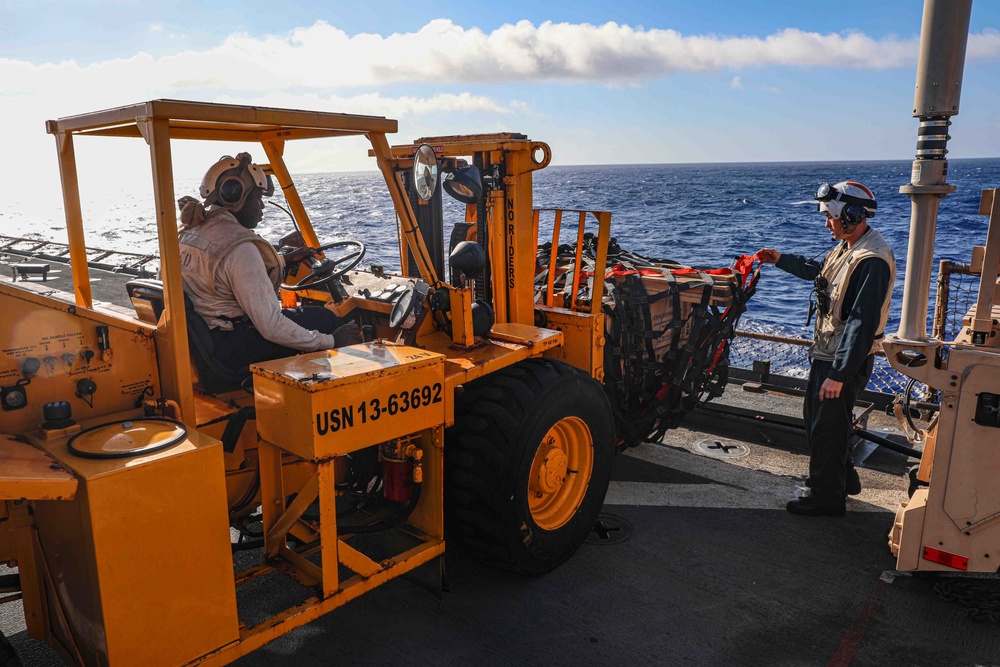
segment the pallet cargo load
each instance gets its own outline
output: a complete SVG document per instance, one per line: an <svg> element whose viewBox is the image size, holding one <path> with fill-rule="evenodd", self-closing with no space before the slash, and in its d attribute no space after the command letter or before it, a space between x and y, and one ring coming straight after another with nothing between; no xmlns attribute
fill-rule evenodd
<svg viewBox="0 0 1000 667"><path fill-rule="evenodd" d="M734 260L732 268L715 269L687 267L669 260L657 260L623 250L613 240L605 262L601 310L605 313L604 384L616 418L616 447L620 450L648 440L659 440L665 430L679 426L683 417L699 404L722 394L728 379L729 350L739 319L755 291L761 266L755 256L744 255ZM536 287L540 300L549 305L558 304L566 308L590 308L597 255L593 236L584 235L581 243L560 245L554 259L551 252L552 242L539 247Z"/></svg>

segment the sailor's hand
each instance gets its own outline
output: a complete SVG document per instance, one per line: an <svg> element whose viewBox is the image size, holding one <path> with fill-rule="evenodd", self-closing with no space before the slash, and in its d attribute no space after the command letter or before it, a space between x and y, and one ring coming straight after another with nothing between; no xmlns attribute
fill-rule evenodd
<svg viewBox="0 0 1000 667"><path fill-rule="evenodd" d="M309 257L315 256L316 250L309 247L300 247L283 255L284 260L287 265L301 261Z"/></svg>
<svg viewBox="0 0 1000 667"><path fill-rule="evenodd" d="M842 382L837 381L827 378L824 381L819 390L819 399L822 400L840 397L843 386Z"/></svg>
<svg viewBox="0 0 1000 667"><path fill-rule="evenodd" d="M338 347L360 343L364 342L359 325L355 322L349 322L337 328L333 333L335 340L335 346Z"/></svg>
<svg viewBox="0 0 1000 667"><path fill-rule="evenodd" d="M757 254L761 262L768 264L776 264L781 257L781 253L772 248L761 248Z"/></svg>

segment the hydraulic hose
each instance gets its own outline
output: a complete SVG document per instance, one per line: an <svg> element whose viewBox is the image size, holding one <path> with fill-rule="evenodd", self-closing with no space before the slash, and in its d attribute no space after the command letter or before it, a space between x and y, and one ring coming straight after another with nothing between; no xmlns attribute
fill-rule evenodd
<svg viewBox="0 0 1000 667"><path fill-rule="evenodd" d="M855 428L853 433L864 439L901 454L920 460L922 457L922 453L916 449L903 445L898 444L881 436L876 435L864 429Z"/></svg>

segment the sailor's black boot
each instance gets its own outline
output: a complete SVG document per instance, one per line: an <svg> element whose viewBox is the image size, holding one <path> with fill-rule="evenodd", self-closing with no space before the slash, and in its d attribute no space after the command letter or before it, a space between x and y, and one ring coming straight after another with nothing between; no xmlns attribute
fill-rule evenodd
<svg viewBox="0 0 1000 667"><path fill-rule="evenodd" d="M851 467L847 472L845 490L848 495L853 496L860 494L862 490L862 484L858 473L855 468Z"/></svg>
<svg viewBox="0 0 1000 667"><path fill-rule="evenodd" d="M859 474L856 469L852 467L847 471L846 475L845 494L851 496L855 496L860 494L862 490L862 486ZM806 487L811 488L811 480L808 476L804 483Z"/></svg>
<svg viewBox="0 0 1000 667"><path fill-rule="evenodd" d="M793 499L786 504L786 510L790 513L807 516L844 516L846 512L846 505L844 500L840 499L821 499L809 495Z"/></svg>

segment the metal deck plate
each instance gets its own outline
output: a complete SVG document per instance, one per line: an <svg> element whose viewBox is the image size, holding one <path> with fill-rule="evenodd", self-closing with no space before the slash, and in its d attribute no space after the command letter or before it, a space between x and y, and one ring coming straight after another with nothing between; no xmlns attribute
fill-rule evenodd
<svg viewBox="0 0 1000 667"><path fill-rule="evenodd" d="M697 452L715 458L735 458L745 456L749 453L749 447L744 444L720 438L706 438L695 443L694 447Z"/></svg>

